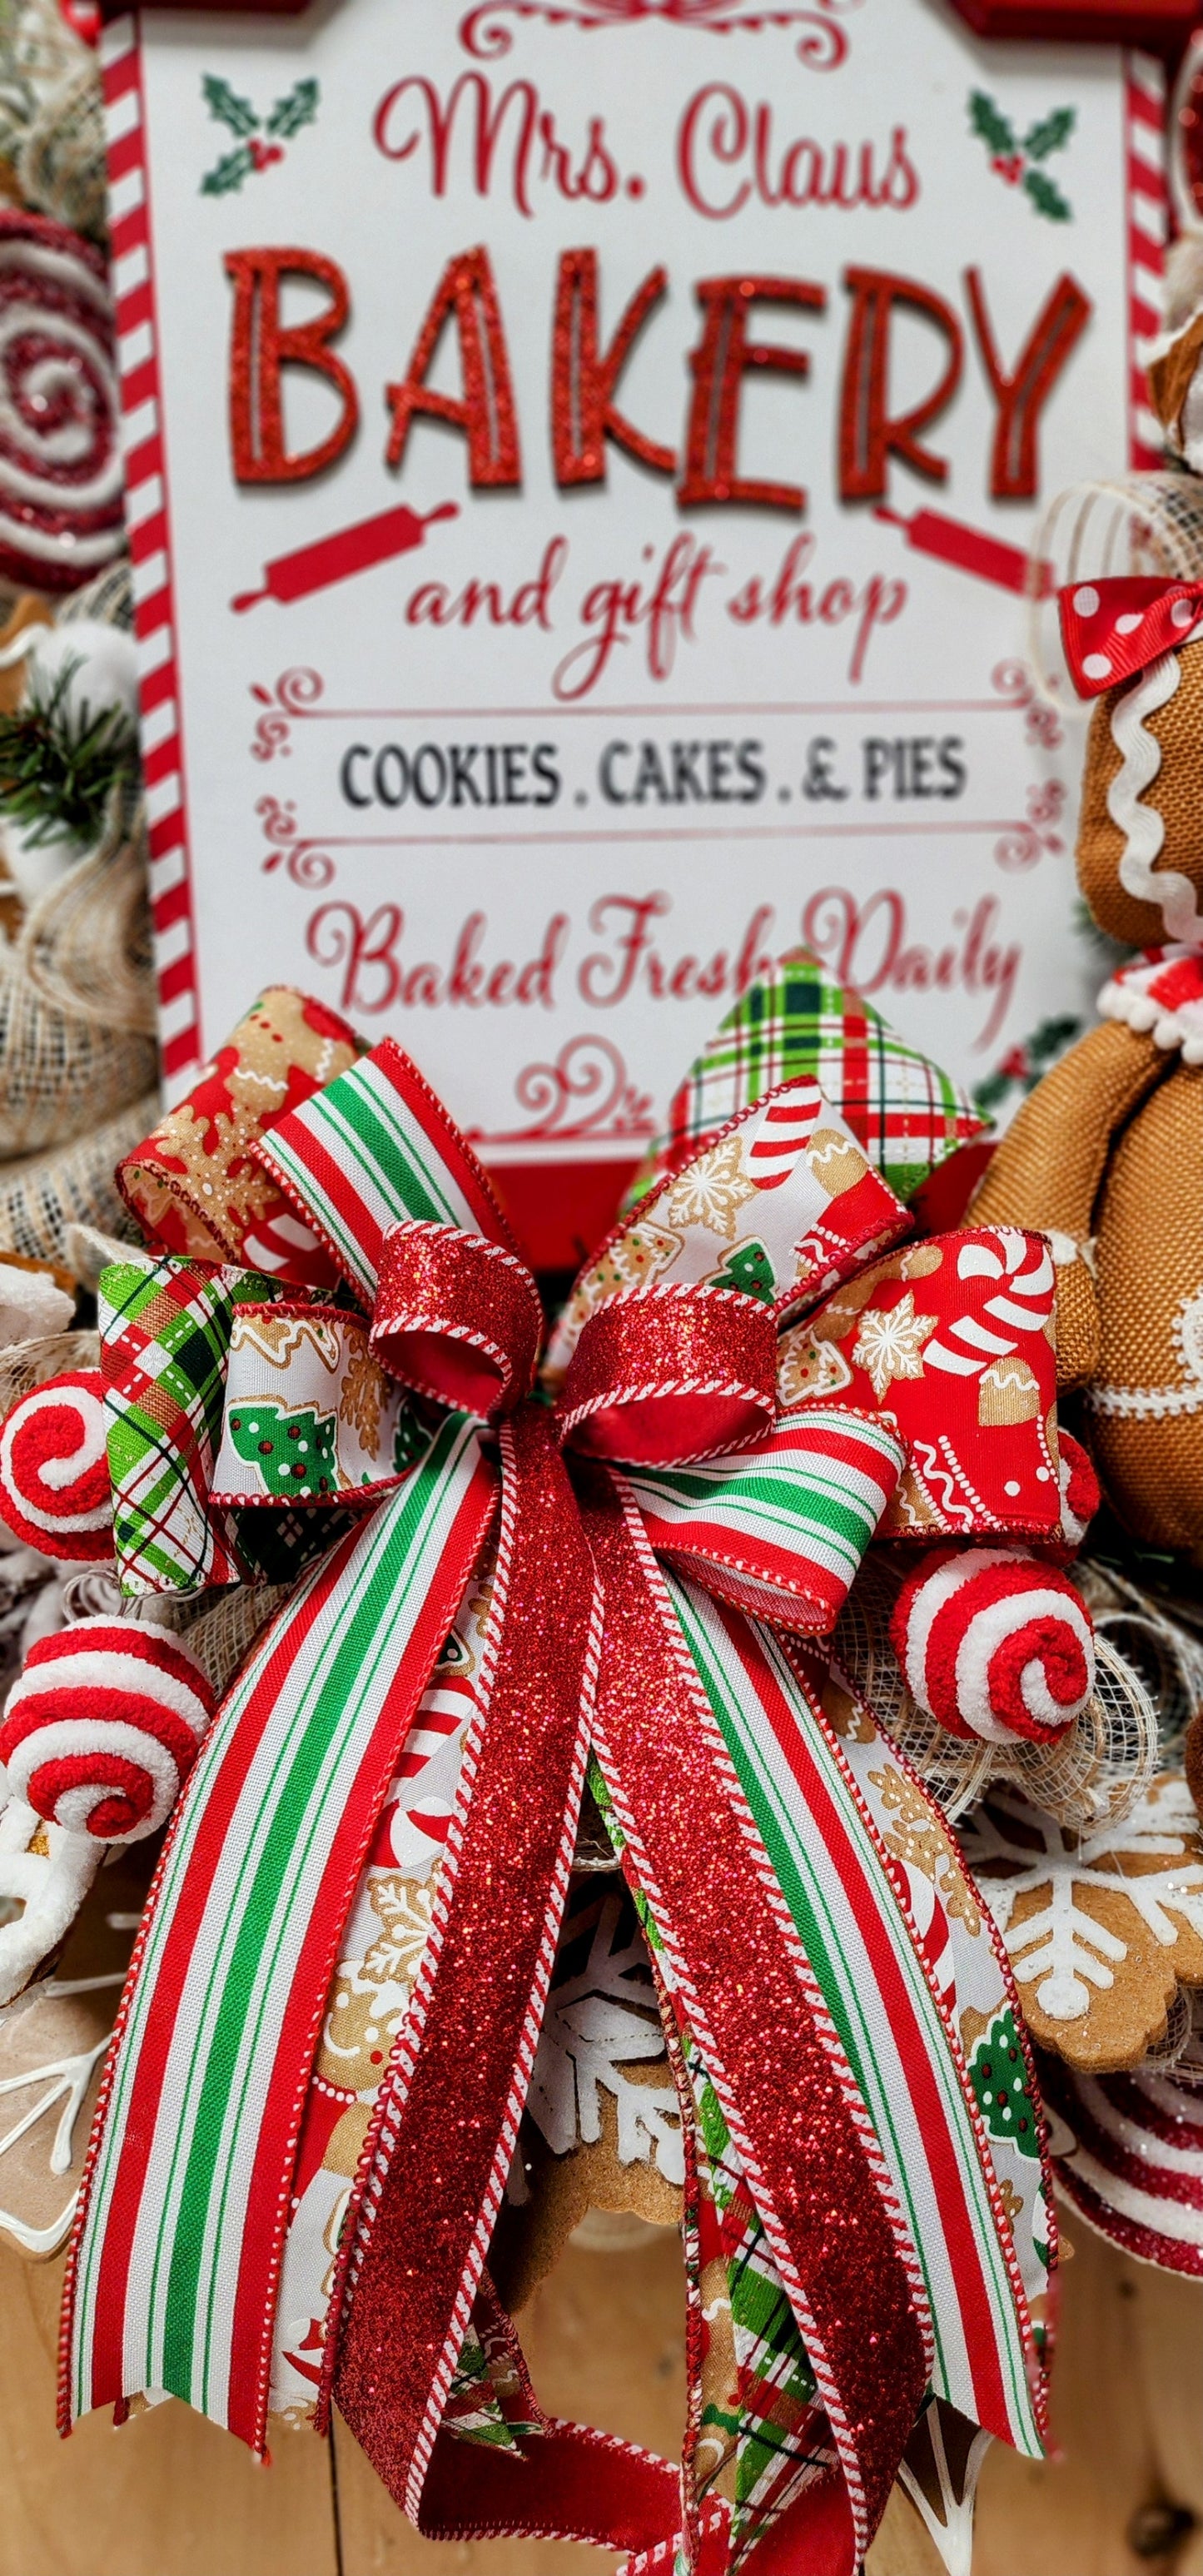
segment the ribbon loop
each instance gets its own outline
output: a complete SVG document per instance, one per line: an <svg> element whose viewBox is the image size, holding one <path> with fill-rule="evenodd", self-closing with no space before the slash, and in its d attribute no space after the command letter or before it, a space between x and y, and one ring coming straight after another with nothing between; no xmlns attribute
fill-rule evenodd
<svg viewBox="0 0 1203 2576"><path fill-rule="evenodd" d="M384 1237L371 1342L373 1356L391 1375L443 1403L484 1418L511 1413L533 1387L542 1333L542 1309L531 1273L501 1246L455 1227L413 1220L393 1226Z"/></svg>
<svg viewBox="0 0 1203 2576"><path fill-rule="evenodd" d="M327 1249L341 1273L369 1306L375 1299L385 1236L395 1224L410 1218L472 1231L518 1252L488 1177L433 1091L395 1041L385 1040L367 1056L261 1135L253 1148L254 1158Z"/></svg>
<svg viewBox="0 0 1203 2576"><path fill-rule="evenodd" d="M244 1303L234 1309L226 1371L224 1416L210 1499L212 1506L371 1505L410 1468L415 1452L415 1424L405 1391L387 1376L370 1349L368 1329L361 1315L329 1307L291 1301Z"/></svg>
<svg viewBox="0 0 1203 2576"><path fill-rule="evenodd" d="M703 1284L671 1282L616 1296L589 1316L569 1365L557 1406L561 1438L594 1455L646 1465L673 1466L743 1448L768 1433L776 1412L777 1333L772 1310L751 1295Z"/></svg>
<svg viewBox="0 0 1203 2576"><path fill-rule="evenodd" d="M825 1633L833 1627L864 1554L898 1482L905 1460L904 1446L885 1420L865 1412L816 1406L803 1416L781 1418L762 1447L684 1468L630 1467L626 1482L642 1513L647 1537L656 1554L744 1612L796 1632Z"/></svg>

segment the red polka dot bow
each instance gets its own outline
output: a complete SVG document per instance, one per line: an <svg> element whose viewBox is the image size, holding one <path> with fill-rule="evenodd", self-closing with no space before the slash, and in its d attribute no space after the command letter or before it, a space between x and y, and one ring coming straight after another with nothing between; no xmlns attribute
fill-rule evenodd
<svg viewBox="0 0 1203 2576"><path fill-rule="evenodd" d="M1124 576L1070 585L1059 592L1062 640L1075 690L1084 698L1132 678L1168 651L1176 651L1203 633L1203 584Z"/></svg>

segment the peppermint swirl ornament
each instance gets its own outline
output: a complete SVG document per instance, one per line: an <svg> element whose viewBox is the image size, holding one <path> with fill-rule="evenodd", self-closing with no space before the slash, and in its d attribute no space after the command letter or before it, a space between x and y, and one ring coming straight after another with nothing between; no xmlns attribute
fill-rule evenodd
<svg viewBox="0 0 1203 2576"><path fill-rule="evenodd" d="M92 1618L35 1643L8 1700L0 1730L0 1759L6 1767L10 1790L50 1823L109 1842L128 1843L154 1833L167 1821L214 1714L217 1696L198 1662L175 1635L150 1623Z"/></svg>
<svg viewBox="0 0 1203 2576"><path fill-rule="evenodd" d="M0 1517L17 1537L44 1554L77 1562L108 1560L113 1554L111 1493L107 1460L107 1418L100 1370L70 1372L21 1396L0 1425Z"/></svg>
<svg viewBox="0 0 1203 2576"><path fill-rule="evenodd" d="M1086 1706L1095 1683L1094 1630L1087 1610L1068 1578L1054 1566L1009 1549L933 1550L903 1584L891 1620L891 1639L910 1691L919 1708L955 1736L1000 1744L1017 1737L1049 1742L1063 1733Z"/></svg>
<svg viewBox="0 0 1203 2576"><path fill-rule="evenodd" d="M92 245L62 225L28 211L0 210L0 576L45 591L70 591L112 561L122 543L122 473L118 430L119 404L110 298L104 260Z"/></svg>

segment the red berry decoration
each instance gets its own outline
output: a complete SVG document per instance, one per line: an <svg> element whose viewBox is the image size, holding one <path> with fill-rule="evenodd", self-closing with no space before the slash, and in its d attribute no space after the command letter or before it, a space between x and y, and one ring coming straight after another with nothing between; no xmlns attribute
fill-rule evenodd
<svg viewBox="0 0 1203 2576"><path fill-rule="evenodd" d="M0 1516L17 1537L49 1556L82 1562L107 1560L113 1557L111 1493L106 1448L108 1422L100 1370L69 1372L21 1397L0 1426Z"/></svg>

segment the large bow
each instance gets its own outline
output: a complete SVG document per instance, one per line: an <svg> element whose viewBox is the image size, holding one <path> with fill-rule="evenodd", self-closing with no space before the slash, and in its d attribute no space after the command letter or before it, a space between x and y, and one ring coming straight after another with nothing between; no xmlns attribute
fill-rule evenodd
<svg viewBox="0 0 1203 2576"><path fill-rule="evenodd" d="M999 1962L942 1820L863 1711L832 1703L800 1639L829 1630L904 1464L890 1419L847 1402L777 1412L778 1335L908 1230L910 1220L811 1081L790 1081L745 1112L601 1247L554 1332L539 1394L540 1302L484 1173L417 1071L390 1041L238 1142L263 1267L201 1259L195 1207L188 1250L114 1269L101 1284L116 1549L129 1589L191 1588L310 1551L314 1514L337 1533L285 1604L221 1708L176 1815L139 1943L97 2119L68 2284L64 2418L149 2387L172 2390L261 2448L291 2189L323 2004L358 1881L441 1648L471 1583L488 1591L479 1680L414 1997L382 2081L342 2235L326 2333L325 2383L393 2492L427 2528L566 2532L654 2554L682 2531L687 2563L719 2568L751 2518L837 2576L867 2547L927 2385L1022 2448L1041 2447L1030 2305L1038 2290L1039 2159L1025 2200L968 2072L966 2038L999 2008ZM456 2443L443 2424L455 2367L473 2318L503 2337L483 2268L534 2058L589 1753L662 1973L685 2117L701 2120L726 2228L793 2313L811 2398L777 2408L779 2457L758 2508L704 2490L692 2422L685 2491L646 2455L538 2416L538 2495L507 2453Z"/></svg>

